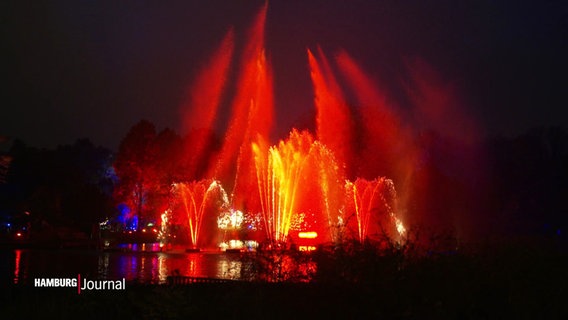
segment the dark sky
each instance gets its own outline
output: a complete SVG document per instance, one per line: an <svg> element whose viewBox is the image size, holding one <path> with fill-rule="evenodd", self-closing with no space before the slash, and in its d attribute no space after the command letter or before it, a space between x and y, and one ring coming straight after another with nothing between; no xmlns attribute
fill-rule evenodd
<svg viewBox="0 0 568 320"><path fill-rule="evenodd" d="M20 138L32 146L47 147L72 143L78 138L89 137L94 143L115 149L130 127L143 118L153 121L159 130L169 126L179 132L179 107L196 72L214 50L231 25L237 33L237 45L243 45L247 29L264 1L240 0L192 1L55 1L4 1L0 4L2 75L0 134ZM266 33L267 51L274 66L278 125L277 134L287 132L291 125L305 119L314 108L305 48L314 48L319 44L329 56L343 48L395 96L400 93L400 81L405 71L405 61L418 57L432 66L446 80L457 86L470 114L476 117L481 129L491 134L514 135L538 125L568 125L568 5L566 1L453 1L449 0L417 1L304 1L270 0L268 10Z"/></svg>

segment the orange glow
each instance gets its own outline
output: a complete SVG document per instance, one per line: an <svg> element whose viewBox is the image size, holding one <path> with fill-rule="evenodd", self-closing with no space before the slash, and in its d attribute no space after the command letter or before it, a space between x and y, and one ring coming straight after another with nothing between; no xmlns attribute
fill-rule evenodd
<svg viewBox="0 0 568 320"><path fill-rule="evenodd" d="M371 181L365 179L359 178L354 182L347 181L346 186L348 194L351 199L356 221L356 228L359 241L363 241L371 236L377 236L380 232L392 230L380 230L382 226L394 226L401 236L405 231L404 227L396 212L396 192L392 180L382 177ZM393 235L394 230L388 234Z"/></svg>
<svg viewBox="0 0 568 320"><path fill-rule="evenodd" d="M296 131L292 131L290 138L287 142L281 141L278 146L272 147L267 150L263 148L257 143L253 143L252 147L255 159L258 186L267 235L271 240L280 241L285 241L288 235L290 228L292 216L296 211L296 198L306 159L313 141L311 137L305 132L301 134Z"/></svg>
<svg viewBox="0 0 568 320"><path fill-rule="evenodd" d="M397 180L410 179L409 175L413 172L416 149L412 141L411 129L404 127L399 115L394 112L394 106L390 104L386 94L378 89L374 82L346 52L342 51L336 57L339 69L346 79L357 99L361 116L362 126L366 144L358 158L363 162L376 164L372 168L361 163L360 167L364 168L363 172L359 172L359 176L378 176L387 173ZM381 150L380 154L376 150Z"/></svg>
<svg viewBox="0 0 568 320"><path fill-rule="evenodd" d="M318 139L332 151L342 167L350 165L351 147L352 143L351 138L351 119L347 105L337 82L331 71L329 64L322 51L318 48L319 62L314 56L310 50L307 51L311 73L311 77L314 88L315 96L315 104L317 112L316 122Z"/></svg>
<svg viewBox="0 0 568 320"><path fill-rule="evenodd" d="M181 225L187 225L191 242L195 246L199 245L201 229L208 230L208 224L204 229L204 221L214 221L208 215L217 215L217 229L237 231L253 215L261 216L257 219L269 241L285 242L289 240L290 231L313 230L298 232L301 239L318 239L318 242L338 241L348 227L360 241L382 232L382 226L401 235L406 231L399 213L397 196L393 179L404 195L414 177L415 164L418 152L410 129L406 127L385 93L377 89L372 80L346 52L340 52L334 60L328 60L321 48L307 53L316 111L316 134L292 128L289 137L272 144L270 135L274 120L274 101L273 78L270 56L265 49L265 28L267 9L266 3L258 13L247 35L247 40L237 62L236 82L231 90L225 89L234 53L235 34L231 29L193 84L186 107L189 111L184 117L184 127L213 127L220 103L227 100L230 105L230 113L222 144L207 168L199 173L191 166L188 180L204 177L206 179L175 184L173 189L178 198L174 219L182 219ZM204 141L194 139L187 157L201 157L200 153L207 148ZM219 181L223 181L230 190L230 199L225 193ZM307 251L316 250L310 246L302 246ZM223 209L213 208L221 202ZM251 228L244 231L253 233Z"/></svg>
<svg viewBox="0 0 568 320"><path fill-rule="evenodd" d="M19 232L17 233L16 234L17 237L21 237L23 235Z"/></svg>
<svg viewBox="0 0 568 320"><path fill-rule="evenodd" d="M178 183L174 185L174 191L181 199L182 203L182 207L186 215L191 239L193 246L199 246L199 238L203 221L204 212L210 204L210 197L212 197L215 190L220 190L222 195L224 191L217 181L202 180L185 183Z"/></svg>
<svg viewBox="0 0 568 320"><path fill-rule="evenodd" d="M267 61L264 48L264 32L267 8L266 3L258 14L252 28L249 32L249 40L244 51L240 74L237 83L238 90L232 102L232 113L221 151L219 161L213 172L213 176L221 178L235 177L234 190L240 187L240 184L249 184L248 178L254 179L239 172L243 171L248 172L252 165L252 157L249 145L257 136L268 137L273 121L273 95L271 69Z"/></svg>
<svg viewBox="0 0 568 320"><path fill-rule="evenodd" d="M406 233L406 229L404 225L401 220L393 216L393 218L395 221L395 223L396 229L400 236L402 236Z"/></svg>
<svg viewBox="0 0 568 320"><path fill-rule="evenodd" d="M215 121L225 85L233 52L234 44L234 31L230 29L222 41L220 46L210 60L203 68L192 85L188 95L187 101L181 106L183 126L186 131L199 129L212 130ZM190 157L189 176L196 177L199 173L197 172L198 164L202 159L208 146L209 138L207 134L201 134L193 137L189 150L186 150L186 154Z"/></svg>
<svg viewBox="0 0 568 320"><path fill-rule="evenodd" d="M307 252L311 251L315 251L317 248L314 246L298 246L298 250L304 252L309 251Z"/></svg>
<svg viewBox="0 0 568 320"><path fill-rule="evenodd" d="M186 129L205 127L210 129L216 116L218 107L222 96L222 92L225 84L233 52L234 44L234 32L231 28L223 39L220 46L212 57L208 64L204 66L191 87L187 104L182 106L182 110L188 109L187 115L184 119Z"/></svg>
<svg viewBox="0 0 568 320"><path fill-rule="evenodd" d="M308 239L313 239L317 238L318 235L317 232L312 231L310 232L299 232L298 235L299 238Z"/></svg>
<svg viewBox="0 0 568 320"><path fill-rule="evenodd" d="M260 142L252 144L257 176L257 181L261 207L265 225L265 230L269 239L277 241L285 241L291 228L293 219L298 216L299 212L313 212L323 214L322 220L328 222L319 225L320 228L331 227L338 219L339 211L338 182L342 179L338 172L338 168L332 153L322 144L313 138L307 131L301 132L293 130L287 140L280 141L278 145L269 148Z"/></svg>

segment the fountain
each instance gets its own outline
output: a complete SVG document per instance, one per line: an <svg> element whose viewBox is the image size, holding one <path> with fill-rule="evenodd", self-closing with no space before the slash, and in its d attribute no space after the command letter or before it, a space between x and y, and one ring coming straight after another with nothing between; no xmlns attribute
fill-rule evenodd
<svg viewBox="0 0 568 320"><path fill-rule="evenodd" d="M263 147L259 144L253 143L252 148L254 152L259 193L266 235L270 241L281 242L287 241L294 216L301 212L315 213L324 213L326 217L317 217L330 225L339 211L331 207L333 197L332 193L340 178L337 174L337 165L332 153L322 144L314 140L310 133L293 130L288 139L270 148ZM308 225L305 227L316 228L316 225Z"/></svg>
<svg viewBox="0 0 568 320"><path fill-rule="evenodd" d="M341 241L345 229L353 229L357 240L362 241L379 233L380 226L387 226L400 236L406 231L397 210L397 200L393 180L381 176L388 172L399 178L408 176L412 159L412 145L396 116L386 105L384 97L374 89L370 81L347 53L343 52L337 56L338 68L346 78L363 108L356 110L350 107L332 70L331 63L319 47L315 53L308 49L307 55L315 95L316 117L316 134L292 129L288 137L271 146L268 141L273 122L274 109L271 67L264 48L264 27L267 9L266 3L260 11L250 31L241 59L235 94L231 101L232 110L221 149L205 171L200 173L192 172L193 176L205 176L203 180L175 183L172 191L174 214L181 215L187 226L191 246L195 248L210 245L211 234L244 229L253 240L278 243L310 239L319 243ZM212 128L222 99L234 46L234 34L230 29L216 53L198 76L191 90L188 102L183 106L185 126ZM196 141L191 152L199 157L204 148L204 141ZM260 216L261 223L244 223L255 219ZM227 196L221 184L231 190ZM201 240L205 230L209 240Z"/></svg>
<svg viewBox="0 0 568 320"><path fill-rule="evenodd" d="M173 204L175 214L179 217L183 217L182 221L185 220L192 247L187 250L196 251L204 244L200 237L203 225L207 223L206 217L216 214L220 208L226 206L227 202L227 195L218 181L205 179L198 181L174 183L172 187L174 196L178 201Z"/></svg>
<svg viewBox="0 0 568 320"><path fill-rule="evenodd" d="M406 232L405 227L396 215L396 203L397 199L394 184L390 179L381 177L370 181L360 178L353 182L347 181L346 186L347 202L349 206L348 212L352 212L355 217L355 227L357 239L362 242L371 237L377 238L383 236L393 237L396 235L390 230L389 226L393 226L399 236Z"/></svg>

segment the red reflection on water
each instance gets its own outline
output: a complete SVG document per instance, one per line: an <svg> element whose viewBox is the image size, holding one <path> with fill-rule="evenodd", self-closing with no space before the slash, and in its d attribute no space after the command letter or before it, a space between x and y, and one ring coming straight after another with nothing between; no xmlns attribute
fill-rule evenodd
<svg viewBox="0 0 568 320"><path fill-rule="evenodd" d="M15 262L14 279L14 284L18 284L19 283L20 275L20 271L21 255L22 251L18 249L16 250L15 251Z"/></svg>
<svg viewBox="0 0 568 320"><path fill-rule="evenodd" d="M229 279L238 279L240 276L240 260L239 256L233 256L217 252L185 253L172 253L157 252L153 253L104 253L102 259L99 259L99 272L98 276L102 279L119 279L124 277L128 282L133 280L145 283L165 283L168 276L176 275L196 277L222 278Z"/></svg>

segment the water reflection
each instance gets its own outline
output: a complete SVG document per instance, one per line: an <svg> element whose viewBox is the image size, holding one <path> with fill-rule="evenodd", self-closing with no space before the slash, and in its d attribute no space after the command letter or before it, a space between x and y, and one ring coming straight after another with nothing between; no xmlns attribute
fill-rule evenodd
<svg viewBox="0 0 568 320"><path fill-rule="evenodd" d="M19 283L20 282L20 278L22 274L26 274L23 272L21 268L22 262L22 250L18 249L14 250L15 256L14 267L13 280L15 284Z"/></svg>
<svg viewBox="0 0 568 320"><path fill-rule="evenodd" d="M124 277L128 281L138 281L144 283L165 283L168 276L175 275L232 279L239 279L241 272L241 263L239 255L227 254L218 252L178 253L152 252L147 247L137 252L108 252L69 250L45 250L17 249L0 256L1 261L5 266L9 266L9 273L3 275L4 279L9 275L10 281L15 284L33 284L33 278L48 278L75 277L79 274L92 279L119 279Z"/></svg>
<svg viewBox="0 0 568 320"><path fill-rule="evenodd" d="M98 261L98 273L101 277L102 278L108 278L109 262L109 256L107 255L100 255Z"/></svg>
<svg viewBox="0 0 568 320"><path fill-rule="evenodd" d="M167 264L166 258L163 256L158 256L158 281L161 283L165 282L166 279L168 275L168 270L166 266Z"/></svg>
<svg viewBox="0 0 568 320"><path fill-rule="evenodd" d="M219 261L218 268L218 273L220 278L235 279L239 279L241 276L241 270L242 262L240 261L231 260L227 259L221 259L223 260Z"/></svg>

